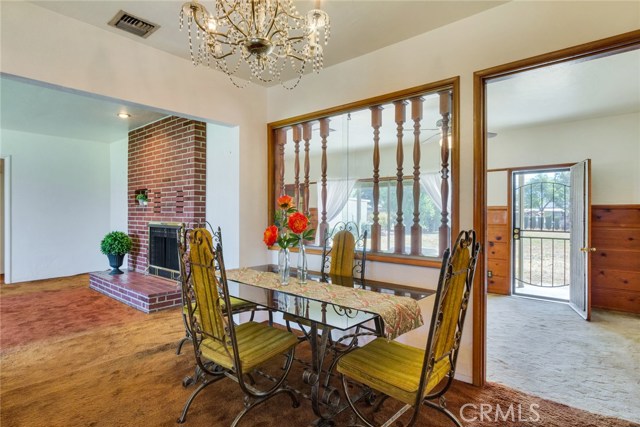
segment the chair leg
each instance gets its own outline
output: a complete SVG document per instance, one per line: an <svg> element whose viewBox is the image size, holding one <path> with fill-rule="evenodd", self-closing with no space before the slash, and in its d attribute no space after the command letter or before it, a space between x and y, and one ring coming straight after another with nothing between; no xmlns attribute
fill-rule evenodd
<svg viewBox="0 0 640 427"><path fill-rule="evenodd" d="M374 413L380 411L381 408L384 403L389 397L388 395L383 395L377 403L376 402L373 411Z"/></svg>
<svg viewBox="0 0 640 427"><path fill-rule="evenodd" d="M292 407L296 408L300 406L300 403L296 393L290 388L283 385L291 369L295 354L295 347L292 347L285 358L285 364L282 369L284 370L279 379L275 380L275 384L269 389L265 391L260 391L246 387L243 377L236 377L239 384L245 395L245 408L237 415L232 424L232 427L235 427L245 414L249 412L253 408L281 393L285 393L290 396L292 403Z"/></svg>
<svg viewBox="0 0 640 427"><path fill-rule="evenodd" d="M455 415L450 411L446 408L435 403L427 400L423 400L423 404L424 404L432 408L437 410L447 416L456 426L457 427L463 427L462 425Z"/></svg>
<svg viewBox="0 0 640 427"><path fill-rule="evenodd" d="M263 403L273 397L280 393L286 393L290 396L292 403L292 408L298 408L300 405L299 399L293 391L287 388L282 388L267 396L263 398L254 401L248 405L237 415L232 424L231 427L235 427L246 414L252 409Z"/></svg>
<svg viewBox="0 0 640 427"><path fill-rule="evenodd" d="M348 392L347 377L341 374L342 381L344 394L347 401L352 410L355 414L365 425L365 427L376 427L370 423L362 413L357 409Z"/></svg>
<svg viewBox="0 0 640 427"><path fill-rule="evenodd" d="M187 336L184 337L179 341L178 346L176 351L176 355L180 355L181 351L182 348L185 342L190 341L191 341L191 337L187 335Z"/></svg>
<svg viewBox="0 0 640 427"><path fill-rule="evenodd" d="M186 341L190 341L193 342L193 340L190 328L189 322L187 317L183 312L182 316L183 322L185 329L185 336L179 341L178 346L176 351L176 355L180 355L182 347Z"/></svg>
<svg viewBox="0 0 640 427"><path fill-rule="evenodd" d="M212 384L224 378L224 376L218 376L220 377L215 377L205 380L191 395L186 402L181 415L178 419L177 422L181 424L185 422L187 413L192 403L195 398L203 389Z"/></svg>

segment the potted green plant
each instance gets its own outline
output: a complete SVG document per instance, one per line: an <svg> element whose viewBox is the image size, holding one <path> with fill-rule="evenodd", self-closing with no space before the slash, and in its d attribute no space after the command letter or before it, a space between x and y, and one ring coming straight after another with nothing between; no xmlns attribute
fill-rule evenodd
<svg viewBox="0 0 640 427"><path fill-rule="evenodd" d="M147 205L148 201L148 196L144 193L140 193L136 195L136 199L140 205Z"/></svg>
<svg viewBox="0 0 640 427"><path fill-rule="evenodd" d="M105 235L105 236L101 242L100 247L102 253L108 256L109 264L112 268L112 270L109 274L111 275L124 274L119 268L123 262L124 255L130 252L132 245L132 240L126 233L118 231L113 231Z"/></svg>

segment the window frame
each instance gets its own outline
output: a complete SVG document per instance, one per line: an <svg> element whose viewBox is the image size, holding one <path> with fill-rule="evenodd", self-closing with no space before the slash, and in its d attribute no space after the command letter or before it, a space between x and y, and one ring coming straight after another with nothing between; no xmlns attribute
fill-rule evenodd
<svg viewBox="0 0 640 427"><path fill-rule="evenodd" d="M451 145L449 151L449 167L451 208L449 213L450 223L450 243L459 231L459 184L460 146L459 142L460 104L460 76L454 77L366 99L273 122L267 124L267 166L268 224L272 223L276 209L275 198L277 146L275 132L279 129L306 122L334 116L378 105L387 104L398 100L449 89L451 93L451 114L453 118L450 125L451 133ZM367 251L367 259L370 261L429 267L440 267L442 263L441 257L432 257ZM321 254L323 248L319 247L307 246L307 253L314 254Z"/></svg>

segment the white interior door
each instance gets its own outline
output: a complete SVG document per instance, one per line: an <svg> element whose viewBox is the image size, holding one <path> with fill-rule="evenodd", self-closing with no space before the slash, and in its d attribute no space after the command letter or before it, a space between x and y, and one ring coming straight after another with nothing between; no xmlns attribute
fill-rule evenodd
<svg viewBox="0 0 640 427"><path fill-rule="evenodd" d="M590 159L574 164L570 169L571 175L571 211L570 264L570 306L586 320L590 320L590 255L596 248L591 248L590 227L591 205L590 194Z"/></svg>

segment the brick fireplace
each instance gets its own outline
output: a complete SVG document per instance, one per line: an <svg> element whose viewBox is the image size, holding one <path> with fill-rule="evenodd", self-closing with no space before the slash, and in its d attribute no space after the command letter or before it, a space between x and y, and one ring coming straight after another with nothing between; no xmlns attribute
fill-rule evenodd
<svg viewBox="0 0 640 427"><path fill-rule="evenodd" d="M133 247L129 257L129 269L138 272L147 272L148 266L149 223L184 223L205 222L206 174L206 123L175 117L169 117L129 132L128 161L128 234L133 238ZM135 195L145 193L148 198L148 205L142 206L135 199Z"/></svg>
<svg viewBox="0 0 640 427"><path fill-rule="evenodd" d="M128 233L134 242L129 257L129 272L121 275L111 276L106 272L90 273L90 288L147 313L181 305L180 288L176 281L177 273L162 274L164 268L158 268L159 259L168 259L171 264L176 241L168 241L181 223L189 224L205 221L206 173L206 123L175 117L169 117L130 132L128 148ZM154 250L153 267L149 266L149 224L155 227L164 227L164 235L154 234L154 241L161 241L160 257ZM140 205L135 196L142 193L147 194L148 201L146 205ZM175 269L175 265L168 265L171 269Z"/></svg>

